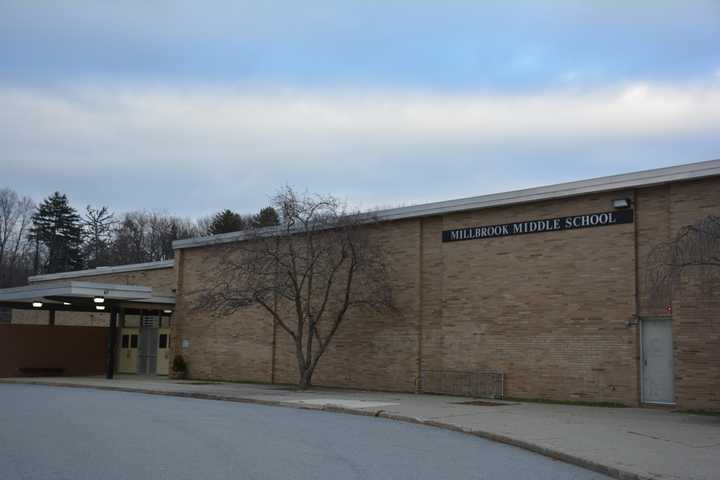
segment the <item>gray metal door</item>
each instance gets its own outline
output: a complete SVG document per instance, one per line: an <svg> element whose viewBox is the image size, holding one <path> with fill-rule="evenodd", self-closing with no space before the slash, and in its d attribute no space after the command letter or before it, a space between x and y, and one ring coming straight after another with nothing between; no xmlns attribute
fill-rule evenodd
<svg viewBox="0 0 720 480"><path fill-rule="evenodd" d="M156 374L157 365L158 343L158 317L152 316L143 316L140 328L140 342L138 353L138 374L151 375Z"/></svg>
<svg viewBox="0 0 720 480"><path fill-rule="evenodd" d="M642 394L644 403L655 403L670 404L674 403L673 359L672 336L672 323L670 319L643 319L641 332L642 338Z"/></svg>

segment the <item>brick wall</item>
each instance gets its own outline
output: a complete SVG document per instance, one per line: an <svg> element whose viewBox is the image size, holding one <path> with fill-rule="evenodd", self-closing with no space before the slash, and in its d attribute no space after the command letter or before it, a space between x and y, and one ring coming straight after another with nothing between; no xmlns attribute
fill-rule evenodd
<svg viewBox="0 0 720 480"><path fill-rule="evenodd" d="M635 332L624 324L634 314L634 225L623 225L439 244L439 225L435 225L425 253L426 266L424 290L429 308L441 310L431 313L433 324L424 324L423 335L434 343L423 346L423 354L432 360L424 362L427 368L453 370L495 370L505 373L505 394L510 397L589 400L631 403L636 401ZM618 194L604 194L568 200L561 200L447 215L443 219L442 229L495 224L611 210L611 202Z"/></svg>
<svg viewBox="0 0 720 480"><path fill-rule="evenodd" d="M685 408L712 409L720 411L720 282L708 282L694 270L688 270L682 276L679 283L673 291L673 323L675 383L676 403ZM692 224L709 214L720 215L720 181L683 183L671 185L671 230L674 232L686 225Z"/></svg>
<svg viewBox="0 0 720 480"><path fill-rule="evenodd" d="M200 291L213 282L220 263L226 260L226 255L236 254L221 246L201 249L183 250L176 257L176 267L183 269L178 271L178 291L174 323L173 348L175 352L181 352L188 363L189 375L196 378L269 382L271 378L273 331L271 320L257 307L251 307L230 315L215 315L207 310L196 306ZM189 341L188 348L180 348L182 338Z"/></svg>
<svg viewBox="0 0 720 480"><path fill-rule="evenodd" d="M414 391L419 370L497 370L506 374L505 393L509 397L618 402L632 405L639 403L639 334L632 322L637 316L663 315L667 299L654 298L644 280L647 266L644 260L656 242L667 240L678 229L710 212L720 213L720 178L621 192L607 193L384 223L376 233L392 260L398 301L403 314L401 318L373 315L356 315L344 323L313 377L316 385ZM188 339L191 347L182 350L189 362L191 375L196 378L288 382L298 381L296 363L290 337L257 308L214 319L206 312L191 307L193 297L216 273L215 265L233 251L232 245L183 249L178 257L178 299L175 340ZM720 308L717 293L708 296L708 289L689 276L674 294L675 375L677 404L697 408L717 408L720 389ZM441 230L612 210L611 201L620 196L635 198L636 223L577 230L448 243L441 243Z"/></svg>

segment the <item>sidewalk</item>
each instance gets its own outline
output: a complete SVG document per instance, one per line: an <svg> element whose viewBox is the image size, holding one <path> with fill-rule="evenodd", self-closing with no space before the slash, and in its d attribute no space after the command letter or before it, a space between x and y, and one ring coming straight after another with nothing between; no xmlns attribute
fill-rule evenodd
<svg viewBox="0 0 720 480"><path fill-rule="evenodd" d="M466 404L473 399L458 397L324 389L301 392L283 386L193 381L178 381L149 377L121 376L113 380L101 378L36 378L0 379L1 383L32 383L50 385L97 388L257 403L302 408L308 408L376 416L458 430L522 447L618 478L697 479L720 479L720 417L675 413L664 410L629 408L611 408L508 402L495 406Z"/></svg>

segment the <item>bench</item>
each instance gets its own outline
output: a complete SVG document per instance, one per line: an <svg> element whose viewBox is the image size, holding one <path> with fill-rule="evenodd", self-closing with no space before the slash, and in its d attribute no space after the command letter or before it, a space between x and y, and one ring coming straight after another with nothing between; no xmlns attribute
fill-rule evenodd
<svg viewBox="0 0 720 480"><path fill-rule="evenodd" d="M64 372L64 368L48 367L21 367L17 370L24 376L60 376Z"/></svg>

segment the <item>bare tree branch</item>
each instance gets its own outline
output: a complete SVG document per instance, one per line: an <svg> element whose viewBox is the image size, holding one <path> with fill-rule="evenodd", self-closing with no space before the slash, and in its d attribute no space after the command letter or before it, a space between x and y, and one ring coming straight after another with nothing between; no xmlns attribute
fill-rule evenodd
<svg viewBox="0 0 720 480"><path fill-rule="evenodd" d="M293 341L298 364L299 384L303 387L310 387L315 369L340 327L356 310L395 311L384 253L379 242L369 235L375 222L366 215L349 212L336 198L298 193L287 187L279 192L274 201L281 218L280 226L270 229L260 229L249 232L244 240L226 248L219 272L198 295L197 308L211 311L218 315L225 315L256 305L260 305Z"/></svg>
<svg viewBox="0 0 720 480"><path fill-rule="evenodd" d="M648 256L647 261L648 267L646 280L650 286L654 298L668 302L672 297L673 288L677 285L681 273L690 270L697 273L704 283L709 285L713 280L720 279L720 216L710 215L694 224L683 227L670 241L661 243L655 246Z"/></svg>

